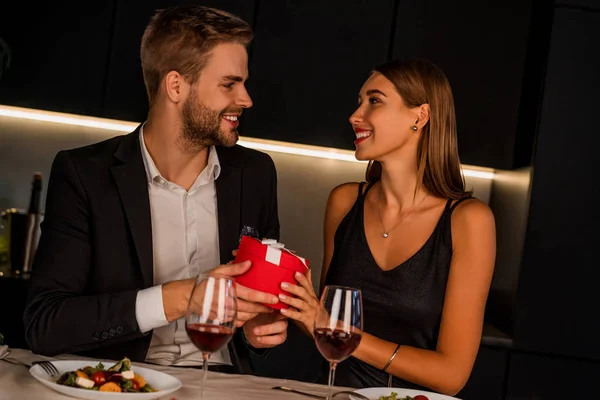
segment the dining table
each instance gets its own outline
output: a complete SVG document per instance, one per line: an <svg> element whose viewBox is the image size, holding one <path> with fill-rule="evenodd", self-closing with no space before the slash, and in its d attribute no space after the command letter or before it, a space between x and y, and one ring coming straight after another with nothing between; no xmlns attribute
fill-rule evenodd
<svg viewBox="0 0 600 400"><path fill-rule="evenodd" d="M204 393L204 400L241 400L310 399L297 394L274 390L273 387L282 386L326 397L328 390L326 385L282 379L248 375L230 374L215 372L209 370ZM53 357L49 357L35 354L29 350L0 346L0 399L15 400L25 399L46 400L64 400L73 398L59 393L41 384L28 371L35 362L44 361L67 360L82 360L99 361L71 354L63 354ZM162 400L196 400L200 397L201 387L201 369L182 367L164 366L153 364L132 362L132 365L151 369L165 373L177 378L182 382L181 389L160 398ZM349 399L348 395L336 396L336 400ZM353 389L340 387L334 387L333 391Z"/></svg>

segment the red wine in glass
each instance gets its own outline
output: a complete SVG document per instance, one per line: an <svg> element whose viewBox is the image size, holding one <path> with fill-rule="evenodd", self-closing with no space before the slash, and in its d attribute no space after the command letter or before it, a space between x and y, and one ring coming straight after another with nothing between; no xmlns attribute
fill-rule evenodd
<svg viewBox="0 0 600 400"><path fill-rule="evenodd" d="M201 351L207 353L213 353L224 347L231 339L234 333L234 329L222 326L203 324L195 324L194 323L186 325L186 329L188 336L193 344Z"/></svg>
<svg viewBox="0 0 600 400"><path fill-rule="evenodd" d="M362 295L360 290L354 288L338 286L326 286L321 297L313 332L317 347L321 353L330 363L329 382L328 381L329 393L327 399L330 400L335 376L335 369L338 363L349 357L359 346L362 336L363 326Z"/></svg>
<svg viewBox="0 0 600 400"><path fill-rule="evenodd" d="M360 343L362 336L361 332L349 332L339 329L318 328L314 330L316 344L320 352L328 361L341 362L350 356L356 349Z"/></svg>
<svg viewBox="0 0 600 400"><path fill-rule="evenodd" d="M212 273L199 274L190 297L185 317L186 325L186 331L190 340L203 354L203 367L200 400L204 399L204 391L206 383L209 354L219 351L230 341L234 334L237 320L237 305L235 287L235 283L232 278Z"/></svg>

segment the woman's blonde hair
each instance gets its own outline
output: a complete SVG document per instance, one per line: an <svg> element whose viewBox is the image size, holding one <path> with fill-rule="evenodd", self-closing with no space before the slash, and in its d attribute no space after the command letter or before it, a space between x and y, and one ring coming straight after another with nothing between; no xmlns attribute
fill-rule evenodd
<svg viewBox="0 0 600 400"><path fill-rule="evenodd" d="M422 184L433 195L438 197L456 199L463 197L468 194L465 190L465 185L460 166L460 162L458 153L456 120L453 96L449 82L441 69L429 61L416 59L390 61L377 66L372 73L378 72L392 82L407 107L414 108L425 104L429 105L430 113L429 120L422 129L417 148L417 189ZM366 176L367 181L376 181L381 179L382 165L377 161L371 161L367 167Z"/></svg>

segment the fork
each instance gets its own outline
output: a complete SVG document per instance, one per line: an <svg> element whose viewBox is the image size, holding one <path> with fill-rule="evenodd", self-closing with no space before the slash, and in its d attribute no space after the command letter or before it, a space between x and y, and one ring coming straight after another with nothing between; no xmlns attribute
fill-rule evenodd
<svg viewBox="0 0 600 400"><path fill-rule="evenodd" d="M367 397L359 393L357 393L353 391L343 390L335 392L332 394L332 398L333 398L341 394L347 394L352 397L361 400L372 400Z"/></svg>
<svg viewBox="0 0 600 400"><path fill-rule="evenodd" d="M38 362L33 362L32 365L39 365L46 373L52 377L59 375L59 371L58 370L51 362L47 361L36 361Z"/></svg>

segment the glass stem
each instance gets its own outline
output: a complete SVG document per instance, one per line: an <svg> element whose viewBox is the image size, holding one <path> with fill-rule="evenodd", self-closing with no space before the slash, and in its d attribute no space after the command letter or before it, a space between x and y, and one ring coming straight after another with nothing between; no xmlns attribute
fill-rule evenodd
<svg viewBox="0 0 600 400"><path fill-rule="evenodd" d="M200 400L204 400L204 395L207 378L208 372L208 363L209 355L211 354L205 353L203 351L203 368L201 385Z"/></svg>
<svg viewBox="0 0 600 400"><path fill-rule="evenodd" d="M332 392L334 384L335 378L335 372L337 364L338 363L332 362L330 362L329 380L328 383L328 393L327 400L332 400Z"/></svg>

